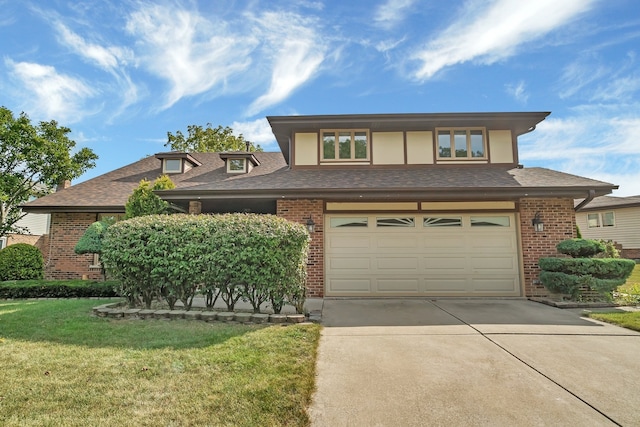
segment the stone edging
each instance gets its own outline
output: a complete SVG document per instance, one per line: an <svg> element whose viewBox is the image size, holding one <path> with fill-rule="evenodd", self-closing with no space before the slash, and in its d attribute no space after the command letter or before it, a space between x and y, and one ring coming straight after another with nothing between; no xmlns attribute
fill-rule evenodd
<svg viewBox="0 0 640 427"><path fill-rule="evenodd" d="M174 320L178 319L197 320L209 322L232 322L246 324L295 324L307 321L305 314L273 314L241 312L225 312L194 310L165 310L133 309L112 307L120 303L110 303L94 307L92 311L95 316L119 319L153 319Z"/></svg>

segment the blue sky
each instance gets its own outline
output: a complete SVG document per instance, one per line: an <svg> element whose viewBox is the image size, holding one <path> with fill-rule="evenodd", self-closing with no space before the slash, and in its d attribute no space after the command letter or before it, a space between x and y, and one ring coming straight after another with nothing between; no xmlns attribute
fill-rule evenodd
<svg viewBox="0 0 640 427"><path fill-rule="evenodd" d="M0 0L0 103L16 112L25 111L34 121L54 119L73 130L72 137L80 147L88 146L100 156L96 166L79 180L85 180L166 149L167 132L184 131L189 124L230 126L268 151L278 150L265 118L266 115L502 111L552 111L551 115L533 132L520 138L520 160L526 167L540 166L619 184L618 196L640 194L640 0L449 0L287 0L144 1L74 0L21 1Z"/></svg>

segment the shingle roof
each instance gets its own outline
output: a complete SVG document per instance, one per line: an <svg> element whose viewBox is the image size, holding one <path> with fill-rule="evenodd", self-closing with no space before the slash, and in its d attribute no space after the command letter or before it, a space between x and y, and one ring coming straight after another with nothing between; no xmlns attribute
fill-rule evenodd
<svg viewBox="0 0 640 427"><path fill-rule="evenodd" d="M534 197L552 196L577 198L584 195L590 190L595 190L597 195L609 194L616 185L542 168L510 168L491 165L435 165L392 167L336 167L299 169L289 169L281 153L254 152L260 164L249 174L230 175L226 173L224 162L217 153L190 153L201 165L183 174L170 175L177 189L161 192L163 199L181 201L198 197L203 199L307 197L342 198L395 198L420 197L426 200L452 200L456 198L470 199ZM31 202L25 205L26 211L77 211L108 212L121 211L129 196L142 179L152 180L162 174L160 159L151 156L137 162Z"/></svg>
<svg viewBox="0 0 640 427"><path fill-rule="evenodd" d="M622 208L635 207L640 206L640 195L635 196L621 197L607 196L603 196L595 198L579 211L589 211L601 209L606 208ZM576 200L574 205L578 205L582 200Z"/></svg>

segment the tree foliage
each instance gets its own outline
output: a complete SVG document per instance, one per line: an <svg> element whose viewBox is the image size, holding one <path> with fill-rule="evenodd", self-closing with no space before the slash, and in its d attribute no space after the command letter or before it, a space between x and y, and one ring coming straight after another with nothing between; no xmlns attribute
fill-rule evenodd
<svg viewBox="0 0 640 427"><path fill-rule="evenodd" d="M165 146L170 147L171 151L194 152L211 152L234 151L262 151L262 148L245 139L242 134L237 136L233 134L233 129L229 127L223 127L220 125L215 128L212 127L211 123L207 123L206 128L199 125L191 125L187 127L188 133L187 137L179 130L174 134L167 132L168 140Z"/></svg>
<svg viewBox="0 0 640 427"><path fill-rule="evenodd" d="M25 214L19 206L34 197L40 197L50 193L57 184L78 178L87 170L94 167L97 156L91 149L83 148L72 154L76 143L67 136L71 131L68 127L58 126L57 121L41 122L34 126L26 114L22 112L17 118L8 108L0 107L0 235L29 231L15 225Z"/></svg>
<svg viewBox="0 0 640 427"><path fill-rule="evenodd" d="M148 180L144 179L140 181L139 185L133 192L129 198L125 206L126 219L147 215L168 213L171 209L171 205L152 192L158 190L169 190L175 188L175 185L167 175L163 175L155 180L153 184Z"/></svg>

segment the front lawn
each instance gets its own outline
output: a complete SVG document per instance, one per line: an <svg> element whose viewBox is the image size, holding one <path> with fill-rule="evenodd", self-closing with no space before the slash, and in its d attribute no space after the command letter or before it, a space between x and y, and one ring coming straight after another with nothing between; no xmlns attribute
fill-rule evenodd
<svg viewBox="0 0 640 427"><path fill-rule="evenodd" d="M630 276L624 285L619 286L617 290L614 294L616 301L621 304L635 305L640 303L640 264L636 264Z"/></svg>
<svg viewBox="0 0 640 427"><path fill-rule="evenodd" d="M315 361L320 329L317 325L270 326L213 324L188 320L166 321L114 320L89 316L92 307L106 302L93 300L67 300L21 301L0 301L0 365L3 374L0 383L0 426L58 425L73 426L99 425L174 426L201 425L232 426L304 426L310 424L306 412L314 386Z"/></svg>
<svg viewBox="0 0 640 427"><path fill-rule="evenodd" d="M589 317L598 320L614 324L619 326L637 331L640 331L640 312L635 311L633 312L621 312L599 313L589 313Z"/></svg>

